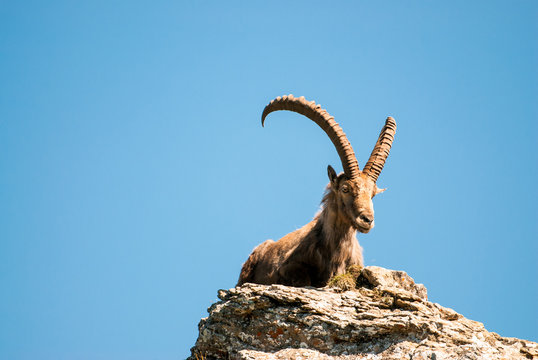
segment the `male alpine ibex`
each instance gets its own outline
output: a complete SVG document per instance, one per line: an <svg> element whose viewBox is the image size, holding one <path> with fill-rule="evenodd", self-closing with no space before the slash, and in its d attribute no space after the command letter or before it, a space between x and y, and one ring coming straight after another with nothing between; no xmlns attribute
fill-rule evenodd
<svg viewBox="0 0 538 360"><path fill-rule="evenodd" d="M356 230L367 234L374 226L374 214L372 198L385 190L377 187L376 182L387 158L395 135L396 123L392 117L388 117L367 163L361 172L354 152L344 132L329 114L313 101L309 102L303 97L297 98L289 95L275 98L265 108L262 114L262 127L267 115L274 111L287 110L299 113L311 119L325 131L335 146L343 165L344 173L337 175L334 169L329 165L328 170L329 183L322 201L322 209L311 222L277 241L268 240L257 246L243 265L237 286L249 282L263 284L281 284L295 286L311 286L324 287L332 276L343 274L350 265L363 265L362 249L356 238Z"/></svg>

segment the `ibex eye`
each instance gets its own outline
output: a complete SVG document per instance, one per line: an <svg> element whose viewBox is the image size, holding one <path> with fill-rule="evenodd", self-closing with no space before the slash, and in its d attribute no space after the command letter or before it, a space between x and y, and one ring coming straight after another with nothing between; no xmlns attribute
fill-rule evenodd
<svg viewBox="0 0 538 360"><path fill-rule="evenodd" d="M348 186L343 186L342 188L342 192L346 193L350 191L349 190Z"/></svg>

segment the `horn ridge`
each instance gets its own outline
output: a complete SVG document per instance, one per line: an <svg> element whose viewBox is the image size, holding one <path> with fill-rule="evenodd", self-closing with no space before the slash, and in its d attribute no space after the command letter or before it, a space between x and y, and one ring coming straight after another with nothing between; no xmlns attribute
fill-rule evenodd
<svg viewBox="0 0 538 360"><path fill-rule="evenodd" d="M396 123L393 117L387 117L385 124L380 133L380 134L368 161L363 170L366 174L376 182L383 168L390 151L395 136L396 128Z"/></svg>
<svg viewBox="0 0 538 360"><path fill-rule="evenodd" d="M298 98L291 95L280 96L270 102L263 110L261 120L263 127L266 118L271 112L283 110L292 111L304 115L313 121L325 131L336 148L342 163L346 176L351 179L359 176L360 172L359 165L352 147L341 127L327 111L313 101L308 101L302 96Z"/></svg>

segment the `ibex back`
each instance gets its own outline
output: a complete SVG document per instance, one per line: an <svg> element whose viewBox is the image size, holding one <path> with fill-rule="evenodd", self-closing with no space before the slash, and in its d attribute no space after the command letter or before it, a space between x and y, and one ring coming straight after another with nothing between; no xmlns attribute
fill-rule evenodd
<svg viewBox="0 0 538 360"><path fill-rule="evenodd" d="M362 249L356 238L356 232L367 233L374 227L374 212L372 198L385 190L377 187L376 182L388 156L396 130L396 123L392 117L388 117L367 163L362 172L349 141L341 128L328 113L313 101L308 103L303 97L297 98L289 95L277 98L267 105L262 114L262 127L268 113L279 110L288 110L302 114L318 124L327 134L335 146L342 163L344 172L338 175L332 167L328 166L329 183L322 201L322 209L311 222L299 229L286 235L278 241L268 240L256 247L243 265L237 285L241 285L247 282L263 284L281 284L295 286L311 286L320 287L325 286L330 278L343 273L351 265L363 265Z"/></svg>

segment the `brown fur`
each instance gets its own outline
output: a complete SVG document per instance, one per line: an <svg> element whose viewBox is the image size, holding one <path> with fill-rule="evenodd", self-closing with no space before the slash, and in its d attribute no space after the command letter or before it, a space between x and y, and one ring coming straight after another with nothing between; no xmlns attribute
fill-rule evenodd
<svg viewBox="0 0 538 360"><path fill-rule="evenodd" d="M377 188L375 184L389 153L396 130L396 123L392 117L388 117L363 172L360 171L356 157L350 144L342 129L327 112L313 101L308 101L303 97L296 98L290 94L272 100L265 108L262 114L262 127L267 115L274 111L287 110L303 114L322 128L334 144L342 162L344 173L338 176L330 165L328 171L330 182L322 202L322 210L311 222L277 241L268 240L256 247L243 265L237 286L249 282L264 284L280 284L296 286L325 286L332 276L342 275L349 266L363 266L362 249L356 239L356 231L367 233L374 227L373 196L385 190Z"/></svg>
<svg viewBox="0 0 538 360"><path fill-rule="evenodd" d="M343 274L348 267L354 265L363 266L362 250L356 238L356 230L366 233L374 227L374 213L371 199L380 191L374 181L364 174L352 180L348 179L343 173L338 176L329 165L328 171L330 182L322 202L322 209L311 222L277 241L268 240L257 246L244 264L237 284L238 286L247 282L263 284L281 284L295 286L311 286L324 287L332 276Z"/></svg>

